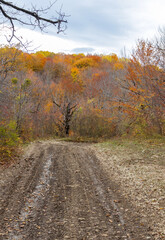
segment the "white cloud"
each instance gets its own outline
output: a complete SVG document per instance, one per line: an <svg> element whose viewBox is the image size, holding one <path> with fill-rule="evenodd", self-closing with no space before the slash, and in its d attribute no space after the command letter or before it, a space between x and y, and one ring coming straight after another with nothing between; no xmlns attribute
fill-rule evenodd
<svg viewBox="0 0 165 240"><path fill-rule="evenodd" d="M77 48L86 49L94 48L96 53L108 53L113 52L120 53L120 50L125 46L127 50L132 48L138 38L152 38L156 33L159 26L163 26L165 23L165 13L164 15L165 4L165 0L96 0L85 0L81 1L69 0L58 0L56 6L58 10L62 3L63 5L63 10L66 14L71 15L68 19L68 28L66 31L66 35L56 35L56 29L50 28L48 34L43 34L25 29L21 29L19 35L23 35L26 38L33 41L34 47L40 47L37 49L47 50L57 52L64 52L68 53ZM33 0L33 5L46 7L47 3L45 0ZM30 8L32 0L17 0L16 2L22 6L24 2ZM49 17L53 15L55 11L52 9L47 17Z"/></svg>

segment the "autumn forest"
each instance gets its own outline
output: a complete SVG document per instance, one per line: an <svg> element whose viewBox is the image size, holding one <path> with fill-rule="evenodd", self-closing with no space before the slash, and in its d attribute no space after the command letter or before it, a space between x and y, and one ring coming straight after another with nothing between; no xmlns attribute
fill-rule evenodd
<svg viewBox="0 0 165 240"><path fill-rule="evenodd" d="M120 57L115 54L103 55L93 55L75 54L69 55L60 53L56 54L51 52L41 51L34 53L28 53L21 50L17 47L1 46L0 51L0 153L4 158L10 156L12 150L17 144L39 138L56 137L96 138L109 138L115 136L127 135L138 136L156 136L165 135L165 53L164 49L165 39L165 32L161 31L158 38L154 41L144 40L139 40L130 57Z"/></svg>

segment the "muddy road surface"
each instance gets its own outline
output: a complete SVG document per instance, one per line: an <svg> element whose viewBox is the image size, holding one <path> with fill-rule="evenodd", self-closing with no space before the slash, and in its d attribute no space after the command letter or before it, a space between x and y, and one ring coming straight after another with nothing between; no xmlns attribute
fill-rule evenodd
<svg viewBox="0 0 165 240"><path fill-rule="evenodd" d="M29 146L23 159L18 163L1 172L0 183L0 239L21 240L45 240L68 239L83 240L106 239L137 240L154 239L150 234L150 229L146 226L140 224L137 210L132 207L122 196L119 186L115 183L105 174L104 170L89 145L72 143L52 142L38 142Z"/></svg>

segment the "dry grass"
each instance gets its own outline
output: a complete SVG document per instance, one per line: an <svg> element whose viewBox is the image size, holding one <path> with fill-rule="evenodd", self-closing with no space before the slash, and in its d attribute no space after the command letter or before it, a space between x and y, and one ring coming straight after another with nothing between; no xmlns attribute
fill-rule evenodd
<svg viewBox="0 0 165 240"><path fill-rule="evenodd" d="M97 155L101 161L101 163L111 178L113 180L120 184L122 191L127 199L128 198L132 202L141 215L141 224L147 223L152 230L153 235L154 239L161 240L165 239L165 144L164 139L140 140L132 140L116 139L111 141L99 144L96 144L94 148Z"/></svg>

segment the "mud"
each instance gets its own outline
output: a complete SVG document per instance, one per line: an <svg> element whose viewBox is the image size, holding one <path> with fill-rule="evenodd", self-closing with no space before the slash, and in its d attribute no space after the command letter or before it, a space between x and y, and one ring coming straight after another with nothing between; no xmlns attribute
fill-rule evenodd
<svg viewBox="0 0 165 240"><path fill-rule="evenodd" d="M39 142L33 144L26 150L26 154L21 161L7 169L1 170L0 179L0 239L7 240L41 240L72 239L83 240L106 239L137 240L154 239L150 232L149 228L146 224L142 226L140 223L140 217L138 214L138 209L134 209L132 205L125 199L124 199L119 185L113 181L102 167L99 160L92 149L88 145L84 144L53 142Z"/></svg>

